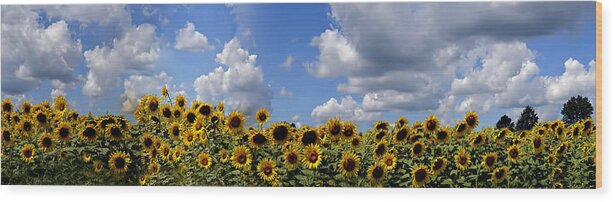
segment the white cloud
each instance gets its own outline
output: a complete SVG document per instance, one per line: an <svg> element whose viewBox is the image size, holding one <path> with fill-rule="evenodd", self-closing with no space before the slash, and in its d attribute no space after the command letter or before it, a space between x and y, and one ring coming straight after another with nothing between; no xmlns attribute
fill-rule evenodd
<svg viewBox="0 0 615 202"><path fill-rule="evenodd" d="M121 74L130 74L152 71L154 64L158 58L160 49L158 44L158 40L155 34L155 26L148 24L142 24L136 27L128 29L122 36L113 40L113 47L111 48L105 45L99 46L92 50L85 51L84 54L86 60L86 64L89 69L86 82L82 90L84 94L90 97L98 97L103 95L110 89L118 85L120 81L117 77Z"/></svg>
<svg viewBox="0 0 615 202"><path fill-rule="evenodd" d="M286 69L290 69L291 68L293 63L295 60L295 59L292 55L288 55L282 64L280 64L280 66Z"/></svg>
<svg viewBox="0 0 615 202"><path fill-rule="evenodd" d="M299 115L294 115L291 119L292 122L296 122L300 120L299 119L302 117Z"/></svg>
<svg viewBox="0 0 615 202"><path fill-rule="evenodd" d="M337 99L332 98L328 101L314 108L311 113L312 119L319 123L324 123L330 118L341 118L345 120L355 121L359 122L366 121L371 121L380 116L381 114L377 112L367 112L350 96L344 96L339 103Z"/></svg>
<svg viewBox="0 0 615 202"><path fill-rule="evenodd" d="M591 61L589 64L589 68L586 70L585 66L578 61L570 58L564 63L565 71L560 77L545 77L546 92L547 99L552 100L560 100L569 99L570 97L595 91L595 61Z"/></svg>
<svg viewBox="0 0 615 202"><path fill-rule="evenodd" d="M288 90L286 87L282 87L279 93L280 96L287 97L292 97L294 95L292 91Z"/></svg>
<svg viewBox="0 0 615 202"><path fill-rule="evenodd" d="M318 57L318 61L306 64L307 71L319 77L328 77L346 75L351 74L354 68L361 68L361 58L350 42L337 30L332 30L328 29L318 37L314 37L311 42L310 45L318 48L320 53Z"/></svg>
<svg viewBox="0 0 615 202"><path fill-rule="evenodd" d="M152 94L159 94L160 91L163 85L166 85L170 87L169 83L173 78L165 72L160 72L159 74L150 76L148 75L132 75L127 78L124 82L124 92L119 96L122 101L122 112L133 112L139 104L139 100L143 95L147 93ZM174 89L169 89L169 93L174 92Z"/></svg>
<svg viewBox="0 0 615 202"><path fill-rule="evenodd" d="M2 92L13 95L22 94L28 91L39 87L43 83L47 81L54 81L68 84L72 84L78 81L78 77L74 72L75 67L80 63L82 58L81 53L82 45L79 39L73 41L68 25L65 21L59 21L52 23L45 28L37 22L38 14L28 7L14 6L6 6L2 5L2 53L1 57L2 73Z"/></svg>
<svg viewBox="0 0 615 202"><path fill-rule="evenodd" d="M115 4L110 4L108 5L48 5L41 7L44 9L48 16L54 16L71 21L73 20L85 23L97 23L103 25L116 25L124 27L129 27L131 24L131 17L130 12L125 5Z"/></svg>
<svg viewBox="0 0 615 202"><path fill-rule="evenodd" d="M195 30L194 24L190 22L187 22L185 27L181 29L177 32L176 39L176 43L174 47L179 50L193 51L197 52L198 51L212 50L214 47L210 45L206 36L199 32Z"/></svg>
<svg viewBox="0 0 615 202"><path fill-rule="evenodd" d="M231 109L243 111L247 114L252 114L259 108L263 107L270 108L272 95L271 87L266 82L262 70L256 63L257 55L252 55L247 51L241 48L240 40L234 38L225 44L222 52L216 55L216 61L228 67L229 68L219 67L209 73L198 77L193 84L197 95L197 99L211 102L224 101Z"/></svg>

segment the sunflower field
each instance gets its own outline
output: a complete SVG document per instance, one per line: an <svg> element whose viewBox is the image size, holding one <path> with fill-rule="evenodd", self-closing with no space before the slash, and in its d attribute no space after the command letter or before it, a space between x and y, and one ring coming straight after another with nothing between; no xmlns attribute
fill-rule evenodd
<svg viewBox="0 0 615 202"><path fill-rule="evenodd" d="M246 115L239 111L225 112L224 103L211 104L198 101L188 102L181 94L172 99L164 86L161 95L144 95L134 113L136 125L120 115L81 115L68 107L66 98L59 96L52 103L45 101L37 104L24 101L18 107L8 99L2 100L2 137L1 180L3 185L143 185L208 186L375 187L480 188L596 188L596 135L593 120L589 119L567 126L561 120L539 123L531 130L513 132L508 129L489 127L478 129L479 118L475 112L469 112L452 127L442 126L438 118L432 115L423 120L412 123L402 116L394 123L379 121L366 131L358 131L355 123L338 119L330 119L325 125L296 127L288 122L269 123L270 113L263 108L254 114L256 126L247 126Z"/></svg>

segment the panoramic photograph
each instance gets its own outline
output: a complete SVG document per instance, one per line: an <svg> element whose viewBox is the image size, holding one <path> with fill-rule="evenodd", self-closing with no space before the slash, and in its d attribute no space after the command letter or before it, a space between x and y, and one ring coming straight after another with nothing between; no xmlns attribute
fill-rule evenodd
<svg viewBox="0 0 615 202"><path fill-rule="evenodd" d="M323 187L597 189L601 176L600 135L601 95L601 37L600 8L596 2L423 2L363 3L139 4L1 5L1 185L190 186L239 187Z"/></svg>

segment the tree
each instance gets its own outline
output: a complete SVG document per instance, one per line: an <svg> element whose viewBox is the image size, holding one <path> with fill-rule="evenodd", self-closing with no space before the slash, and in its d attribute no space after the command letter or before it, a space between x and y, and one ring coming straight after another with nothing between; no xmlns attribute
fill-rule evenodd
<svg viewBox="0 0 615 202"><path fill-rule="evenodd" d="M526 106L516 123L516 131L528 130L532 129L535 124L538 123L538 118L536 113L532 107L528 106Z"/></svg>
<svg viewBox="0 0 615 202"><path fill-rule="evenodd" d="M561 112L563 116L563 121L568 125L575 123L582 120L590 117L593 113L593 109L592 105L587 97L582 97L579 95L575 97L572 97L565 103Z"/></svg>
<svg viewBox="0 0 615 202"><path fill-rule="evenodd" d="M497 129L505 128L509 128L510 130L514 130L514 122L511 121L513 120L506 115L503 115L500 119L496 124Z"/></svg>

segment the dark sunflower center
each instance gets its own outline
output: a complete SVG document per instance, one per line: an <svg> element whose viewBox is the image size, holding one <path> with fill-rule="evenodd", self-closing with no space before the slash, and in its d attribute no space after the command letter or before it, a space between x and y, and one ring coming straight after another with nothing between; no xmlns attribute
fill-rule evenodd
<svg viewBox="0 0 615 202"><path fill-rule="evenodd" d="M32 156L33 152L31 149L27 149L24 151L24 155L26 158L30 158Z"/></svg>
<svg viewBox="0 0 615 202"><path fill-rule="evenodd" d="M194 123L194 122L196 119L196 115L193 113L188 113L186 116L188 122L190 123Z"/></svg>
<svg viewBox="0 0 615 202"><path fill-rule="evenodd" d="M560 127L559 126L556 130L558 135L559 135L563 134L563 129Z"/></svg>
<svg viewBox="0 0 615 202"><path fill-rule="evenodd" d="M435 130L436 126L436 122L433 120L429 120L426 124L426 126L427 130L431 131Z"/></svg>
<svg viewBox="0 0 615 202"><path fill-rule="evenodd" d="M58 133L60 137L64 139L68 137L70 135L69 130L69 129L64 127L59 129L59 133Z"/></svg>
<svg viewBox="0 0 615 202"><path fill-rule="evenodd" d="M288 155L287 159L290 164L294 164L298 162L298 156L296 154L292 153Z"/></svg>
<svg viewBox="0 0 615 202"><path fill-rule="evenodd" d="M476 139L475 137L473 142L474 144L478 144L482 143L482 136L477 136Z"/></svg>
<svg viewBox="0 0 615 202"><path fill-rule="evenodd" d="M112 127L110 133L111 131L111 136L115 138L119 138L122 137L122 133L120 129L121 128L116 127Z"/></svg>
<svg viewBox="0 0 615 202"><path fill-rule="evenodd" d="M351 143L353 146L358 146L360 142L359 139L353 139Z"/></svg>
<svg viewBox="0 0 615 202"><path fill-rule="evenodd" d="M492 166L495 164L495 157L491 156L488 156L485 161L486 165L491 167Z"/></svg>
<svg viewBox="0 0 615 202"><path fill-rule="evenodd" d="M541 147L542 141L541 139L536 138L535 140L534 138L533 144L534 148L538 149L539 148Z"/></svg>
<svg viewBox="0 0 615 202"><path fill-rule="evenodd" d="M25 105L23 110L24 110L25 113L30 113L31 111L31 106L27 105Z"/></svg>
<svg viewBox="0 0 615 202"><path fill-rule="evenodd" d="M380 130L387 130L388 129L386 124L385 123L381 123L377 125L376 128Z"/></svg>
<svg viewBox="0 0 615 202"><path fill-rule="evenodd" d="M158 123L159 121L159 119L155 116L151 116L151 118L150 118L153 122Z"/></svg>
<svg viewBox="0 0 615 202"><path fill-rule="evenodd" d="M376 139L379 140L380 140L387 134L383 131L378 132L376 135Z"/></svg>
<svg viewBox="0 0 615 202"><path fill-rule="evenodd" d="M346 128L343 133L345 137L350 137L352 136L354 132L352 128Z"/></svg>
<svg viewBox="0 0 615 202"><path fill-rule="evenodd" d="M437 139L442 140L446 139L448 135L449 134L444 131L439 131L436 135Z"/></svg>
<svg viewBox="0 0 615 202"><path fill-rule="evenodd" d="M421 169L417 170L414 174L414 177L417 182L421 182L425 180L427 176L427 170L425 169Z"/></svg>
<svg viewBox="0 0 615 202"><path fill-rule="evenodd" d="M403 120L399 120L398 122L399 126L403 126L407 123Z"/></svg>
<svg viewBox="0 0 615 202"><path fill-rule="evenodd" d="M392 166L393 164L393 159L391 158L387 158L385 162L386 165L388 166Z"/></svg>
<svg viewBox="0 0 615 202"><path fill-rule="evenodd" d="M29 122L24 122L23 126L23 130L27 131L29 132L32 128L32 124Z"/></svg>
<svg viewBox="0 0 615 202"><path fill-rule="evenodd" d="M514 159L518 157L519 153L520 152L516 149L511 149L509 152L510 157Z"/></svg>
<svg viewBox="0 0 615 202"><path fill-rule="evenodd" d="M463 156L460 156L459 159L459 164L464 165L468 164L467 163L467 157Z"/></svg>
<svg viewBox="0 0 615 202"><path fill-rule="evenodd" d="M201 158L201 162L200 160L201 165L206 166L208 164L209 160L208 158L205 157Z"/></svg>
<svg viewBox="0 0 615 202"><path fill-rule="evenodd" d="M238 117L232 117L231 120L231 124L230 124L232 128L239 128L241 124L241 119Z"/></svg>
<svg viewBox="0 0 615 202"><path fill-rule="evenodd" d="M46 123L47 121L47 116L45 114L39 113L36 118L39 123Z"/></svg>
<svg viewBox="0 0 615 202"><path fill-rule="evenodd" d="M119 169L125 168L124 167L126 164L126 162L124 158L120 157L119 157L115 159L114 164L115 162L115 166L118 170Z"/></svg>
<svg viewBox="0 0 615 202"><path fill-rule="evenodd" d="M149 102L148 107L150 111L156 111L158 108L159 102L153 99Z"/></svg>
<svg viewBox="0 0 615 202"><path fill-rule="evenodd" d="M217 123L219 121L219 117L218 116L215 116L211 117L211 122L213 123Z"/></svg>
<svg viewBox="0 0 615 202"><path fill-rule="evenodd" d="M52 143L52 142L51 138L47 137L46 137L42 139L42 143L43 147L47 147L45 148L51 147Z"/></svg>
<svg viewBox="0 0 615 202"><path fill-rule="evenodd" d="M175 118L179 118L181 116L181 112L179 110L175 110L173 111L173 115Z"/></svg>
<svg viewBox="0 0 615 202"><path fill-rule="evenodd" d="M405 129L403 129L399 131L396 135L396 140L399 141L406 139L407 135L408 135L408 131Z"/></svg>
<svg viewBox="0 0 615 202"><path fill-rule="evenodd" d="M476 123L476 118L474 116L470 116L466 118L466 123L471 126L474 126Z"/></svg>
<svg viewBox="0 0 615 202"><path fill-rule="evenodd" d="M11 107L12 108L10 104L8 103L6 103L2 105L2 107L4 112L8 112L11 111Z"/></svg>
<svg viewBox="0 0 615 202"><path fill-rule="evenodd" d="M500 179L504 177L505 171L504 169L500 169L496 171L495 175L497 176L494 176L498 179Z"/></svg>
<svg viewBox="0 0 615 202"><path fill-rule="evenodd" d="M434 169L437 170L441 168L442 168L442 167L444 163L445 162L441 159L437 159L434 163Z"/></svg>
<svg viewBox="0 0 615 202"><path fill-rule="evenodd" d="M21 120L19 117L20 116L13 116L13 121L17 123Z"/></svg>
<svg viewBox="0 0 615 202"><path fill-rule="evenodd" d="M588 121L584 123L584 127L586 130L590 128L592 124L592 123Z"/></svg>
<svg viewBox="0 0 615 202"><path fill-rule="evenodd" d="M264 121L263 122L269 117L266 116L268 115L264 113L260 113L258 117L260 121Z"/></svg>
<svg viewBox="0 0 615 202"><path fill-rule="evenodd" d="M265 144L267 140L265 136L259 133L253 136L253 142L258 145L262 145Z"/></svg>
<svg viewBox="0 0 615 202"><path fill-rule="evenodd" d="M384 169L382 167L378 166L377 166L373 169L372 174L371 172L373 178L378 179L382 178L384 175Z"/></svg>
<svg viewBox="0 0 615 202"><path fill-rule="evenodd" d="M204 105L199 108L199 112L200 114L205 116L209 116L210 112L211 114L211 109L208 105Z"/></svg>
<svg viewBox="0 0 615 202"><path fill-rule="evenodd" d="M378 155L379 156L384 154L385 150L385 146L384 144L380 144L377 146L376 153L375 151L376 155Z"/></svg>
<svg viewBox="0 0 615 202"><path fill-rule="evenodd" d="M170 118L172 114L170 109L168 108L164 108L162 112L162 113L165 118Z"/></svg>
<svg viewBox="0 0 615 202"><path fill-rule="evenodd" d="M172 130L172 134L177 137L180 136L180 132L179 127L173 127Z"/></svg>
<svg viewBox="0 0 615 202"><path fill-rule="evenodd" d="M170 149L168 148L164 148L163 150L163 154L164 156L168 156L170 152Z"/></svg>
<svg viewBox="0 0 615 202"><path fill-rule="evenodd" d="M314 151L310 151L312 152L309 152L308 157L309 162L313 163L317 161L318 159L318 153Z"/></svg>
<svg viewBox="0 0 615 202"><path fill-rule="evenodd" d="M558 177L562 174L562 171L558 169L557 168L554 172L554 176L557 178Z"/></svg>
<svg viewBox="0 0 615 202"><path fill-rule="evenodd" d="M335 124L331 129L330 132L332 135L338 135L341 131L341 127L339 125Z"/></svg>
<svg viewBox="0 0 615 202"><path fill-rule="evenodd" d="M560 154L561 154L565 152L566 148L564 145L562 145L558 148L557 153Z"/></svg>
<svg viewBox="0 0 615 202"><path fill-rule="evenodd" d="M244 153L240 154L239 154L237 158L237 162L240 164L245 164L247 160L246 154L242 154Z"/></svg>
<svg viewBox="0 0 615 202"><path fill-rule="evenodd" d="M185 105L185 101L183 100L178 100L177 104L179 105L177 106L184 107Z"/></svg>
<svg viewBox="0 0 615 202"><path fill-rule="evenodd" d="M9 142L7 141L11 141L11 133L8 131L3 131L2 136L3 140Z"/></svg>
<svg viewBox="0 0 615 202"><path fill-rule="evenodd" d="M144 141L144 145L147 147L149 147L153 145L153 140L150 138L145 138Z"/></svg>
<svg viewBox="0 0 615 202"><path fill-rule="evenodd" d="M455 131L459 133L465 131L466 129L466 124L462 123L463 124L459 124L458 128L457 126L457 131Z"/></svg>
<svg viewBox="0 0 615 202"><path fill-rule="evenodd" d="M263 173L267 176L269 176L274 172L272 172L273 170L271 166L269 165L265 165L263 169Z"/></svg>
<svg viewBox="0 0 615 202"><path fill-rule="evenodd" d="M420 135L415 135L410 138L411 142L413 142L413 143L419 140L421 137Z"/></svg>
<svg viewBox="0 0 615 202"><path fill-rule="evenodd" d="M93 138L95 135L96 131L91 127L87 127L84 131L83 133L85 137L89 138Z"/></svg>
<svg viewBox="0 0 615 202"><path fill-rule="evenodd" d="M542 135L546 132L545 131L544 129L541 129L537 131L540 133L538 134Z"/></svg>
<svg viewBox="0 0 615 202"><path fill-rule="evenodd" d="M303 145L307 145L316 143L317 137L316 131L310 130L306 132L305 132L302 137L301 142L302 140Z"/></svg>
<svg viewBox="0 0 615 202"><path fill-rule="evenodd" d="M356 167L356 161L354 159L350 158L349 158L345 160L342 166L343 166L344 170L348 172L353 171Z"/></svg>
<svg viewBox="0 0 615 202"><path fill-rule="evenodd" d="M412 152L413 150L413 153L418 155L419 154L422 152L423 146L420 144L414 144L413 148Z"/></svg>
<svg viewBox="0 0 615 202"><path fill-rule="evenodd" d="M577 128L576 127L573 131L573 136L578 136L579 134L579 129Z"/></svg>

